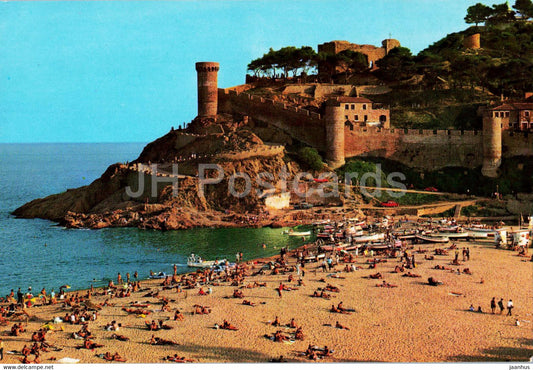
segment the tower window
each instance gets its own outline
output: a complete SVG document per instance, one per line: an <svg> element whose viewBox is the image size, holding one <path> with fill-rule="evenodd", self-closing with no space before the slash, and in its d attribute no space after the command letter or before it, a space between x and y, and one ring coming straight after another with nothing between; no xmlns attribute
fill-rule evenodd
<svg viewBox="0 0 533 370"><path fill-rule="evenodd" d="M368 118L367 115L364 115L364 121L366 122Z"/></svg>
<svg viewBox="0 0 533 370"><path fill-rule="evenodd" d="M366 106L367 108L366 104L363 104L362 109L365 110L366 110Z"/></svg>
<svg viewBox="0 0 533 370"><path fill-rule="evenodd" d="M348 110L349 109L349 105L347 104L345 104L345 109Z"/></svg>
<svg viewBox="0 0 533 370"><path fill-rule="evenodd" d="M345 119L348 120L348 115L345 115Z"/></svg>
<svg viewBox="0 0 533 370"><path fill-rule="evenodd" d="M505 112L505 117L509 117L510 116L510 112Z"/></svg>
<svg viewBox="0 0 533 370"><path fill-rule="evenodd" d="M358 121L359 120L358 115L355 115L354 118L354 120Z"/></svg>
<svg viewBox="0 0 533 370"><path fill-rule="evenodd" d="M354 110L355 108L355 104L352 104L351 106L351 110Z"/></svg>
<svg viewBox="0 0 533 370"><path fill-rule="evenodd" d="M495 117L499 117L499 112L495 112Z"/></svg>
<svg viewBox="0 0 533 370"><path fill-rule="evenodd" d="M526 117L529 117L530 113L529 111L525 111L524 114Z"/></svg>

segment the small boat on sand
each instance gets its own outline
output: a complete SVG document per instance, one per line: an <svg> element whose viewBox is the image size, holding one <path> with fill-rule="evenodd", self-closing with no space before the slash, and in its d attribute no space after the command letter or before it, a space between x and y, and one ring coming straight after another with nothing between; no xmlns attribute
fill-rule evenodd
<svg viewBox="0 0 533 370"><path fill-rule="evenodd" d="M385 235L384 233L380 233L378 234L373 234L364 236L354 237L353 240L354 242L359 243L371 242L374 241L383 240L385 239Z"/></svg>
<svg viewBox="0 0 533 370"><path fill-rule="evenodd" d="M417 235L416 238L421 241L425 243L445 243L449 242L449 238L448 237L438 236L421 235Z"/></svg>
<svg viewBox="0 0 533 370"><path fill-rule="evenodd" d="M427 235L430 237L446 237L450 239L456 239L467 238L469 237L469 233L467 232L452 232L448 233L440 232L439 233Z"/></svg>

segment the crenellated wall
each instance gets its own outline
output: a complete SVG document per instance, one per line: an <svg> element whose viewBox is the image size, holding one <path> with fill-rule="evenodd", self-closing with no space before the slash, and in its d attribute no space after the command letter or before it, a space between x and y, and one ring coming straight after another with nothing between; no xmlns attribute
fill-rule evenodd
<svg viewBox="0 0 533 370"><path fill-rule="evenodd" d="M432 170L452 166L474 168L482 165L488 152L487 139L491 144L495 139L494 135L481 131L441 130L419 130L385 129L369 127L354 127L344 126L344 116L332 114L330 108L328 117L324 117L316 113L250 94L241 89L238 93L232 89L218 89L219 112L247 115L254 119L266 122L296 139L319 150L334 168L343 162L341 152L347 158L357 156L380 157L393 159L414 168ZM502 158L520 155L533 156L533 135L503 131L501 135ZM344 140L338 137L337 123L341 123L344 128Z"/></svg>
<svg viewBox="0 0 533 370"><path fill-rule="evenodd" d="M473 168L481 165L483 156L482 147L483 137L481 132L450 130L414 130L392 129L365 128L345 131L345 157L361 156L390 158L411 167L423 169L436 169L448 166L457 166Z"/></svg>
<svg viewBox="0 0 533 370"><path fill-rule="evenodd" d="M291 136L306 144L316 148L321 151L325 150L325 129L322 117L315 112L287 105L244 92L239 94L236 91L227 89L219 89L218 99L219 103L219 112L224 113L248 115L254 119L265 122L285 132Z"/></svg>

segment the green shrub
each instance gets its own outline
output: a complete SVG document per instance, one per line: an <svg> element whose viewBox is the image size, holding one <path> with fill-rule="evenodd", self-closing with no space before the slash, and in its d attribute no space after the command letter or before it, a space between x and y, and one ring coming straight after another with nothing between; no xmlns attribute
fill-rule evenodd
<svg viewBox="0 0 533 370"><path fill-rule="evenodd" d="M308 147L304 147L299 150L298 153L300 159L313 170L318 171L322 170L324 164L321 157L318 153L316 149Z"/></svg>

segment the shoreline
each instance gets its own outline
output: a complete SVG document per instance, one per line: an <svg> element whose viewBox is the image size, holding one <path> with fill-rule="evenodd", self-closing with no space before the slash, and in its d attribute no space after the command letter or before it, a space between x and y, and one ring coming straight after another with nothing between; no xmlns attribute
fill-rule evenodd
<svg viewBox="0 0 533 370"><path fill-rule="evenodd" d="M75 349L84 342L71 337L82 326L64 323L52 325L59 331L49 333L48 342L63 349L59 352L43 352L41 362L53 363L64 357L78 358L82 363L104 363L96 354L117 352L131 363L161 363L166 356L175 354L197 362L267 362L282 356L290 362L316 362L299 354L310 345L327 346L335 351L331 357L325 357L317 362L382 362L447 362L526 361L533 353L531 294L533 283L530 278L531 264L516 256L516 252L495 248L490 242L458 242L458 248L470 246L473 260L461 263L461 269L469 267L474 274L457 274L432 268L438 264L449 266L452 256L434 255L435 261L426 261L423 254L417 254L418 266L411 271L422 276L415 279L391 273L399 258L376 264L376 269L368 269L367 257L359 256L354 264L361 269L345 273L343 262L332 271L322 272L317 263L306 264L303 285L288 281L289 272L272 275L269 269L264 275L256 274L261 263L274 259L280 255L246 261L247 274L241 283L233 285L228 281L209 285L212 294L198 295L198 287L178 292L161 287L162 279L141 279L141 287L148 290L132 293L131 297L110 299L114 306L106 306L99 310L99 319L87 322L96 342L105 345L101 350ZM54 305L30 308L26 311L36 318L28 322L28 331L19 337L5 336L10 326L3 326L6 351L21 350L24 344L29 344L31 333L55 317L62 317L73 309ZM512 317L468 312L469 305L482 306L485 313L489 311L488 302L494 296L513 299L515 307ZM293 318L303 328L304 340L276 343L264 337L278 330L291 338L295 329L273 326L269 324L277 315L283 325ZM102 328L114 319L123 325L116 334L126 335L131 341L123 342L111 338L114 333ZM146 330L144 320L164 320L173 329L153 332ZM148 304L146 317L124 313L123 308L132 308L135 301ZM312 298L313 293L328 284L338 287L340 292L329 292L331 299ZM346 307L356 310L350 315L331 313L329 307L342 301ZM398 286L394 289L377 287L381 280L367 279L374 272L380 272L386 281ZM155 346L148 343L152 334L179 344L166 346ZM170 311L160 311L162 299L145 295L156 291L168 300ZM233 331L214 329L214 323L221 324L226 319L239 330ZM213 311L207 315L193 314L195 305L208 306ZM444 286L432 287L426 284L428 275L444 281ZM22 356L7 354L4 362L17 363ZM172 321L176 308L184 314L184 321ZM412 251L422 247L430 255L435 245L419 244ZM289 288L279 296L276 289L281 282ZM88 293L86 289L66 293L69 297ZM104 303L104 295L91 298L93 304ZM235 289L242 291L245 298L231 298ZM336 320L351 330L335 329ZM254 302L254 306L242 304L243 300ZM290 266L294 266L295 258L289 257ZM520 326L513 325L516 318L522 322ZM189 273L178 276L194 276Z"/></svg>

